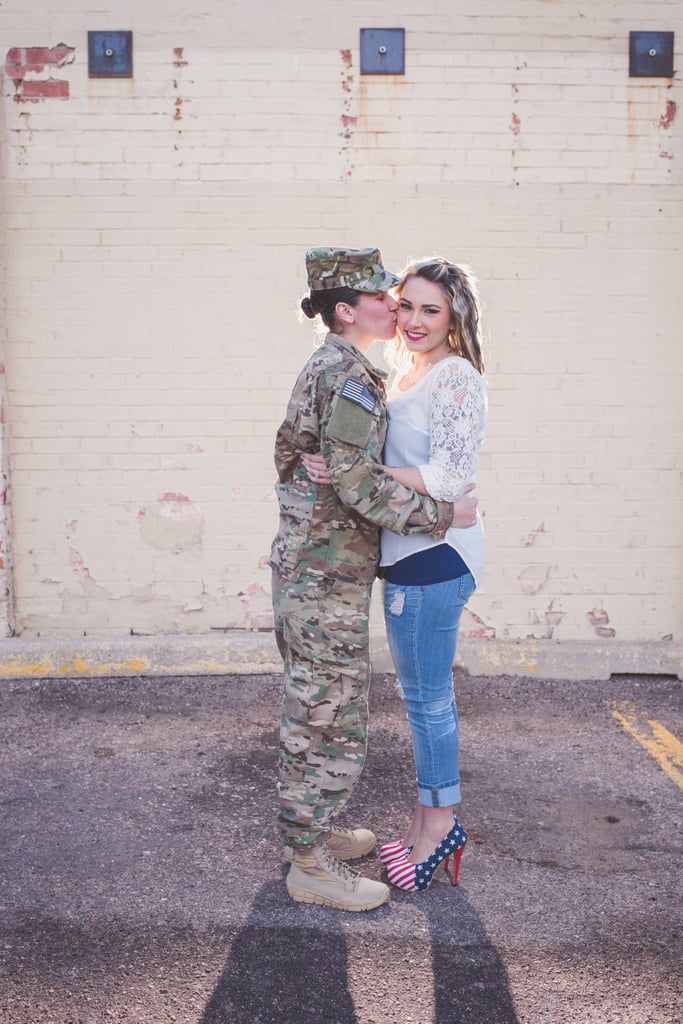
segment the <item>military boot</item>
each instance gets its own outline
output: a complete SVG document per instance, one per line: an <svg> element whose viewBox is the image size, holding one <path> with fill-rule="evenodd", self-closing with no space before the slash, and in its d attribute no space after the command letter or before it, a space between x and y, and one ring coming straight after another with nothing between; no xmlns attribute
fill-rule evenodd
<svg viewBox="0 0 683 1024"><path fill-rule="evenodd" d="M296 901L321 905L349 911L363 911L373 909L383 904L389 898L389 888L383 883L366 878L332 855L326 844L319 844L296 848L293 853L293 862L286 880L288 894Z"/></svg>
<svg viewBox="0 0 683 1024"><path fill-rule="evenodd" d="M325 843L330 851L338 860L345 861L356 859L364 856L373 850L376 844L376 835L368 829L357 829L353 830L333 825L325 839ZM284 846L284 857L287 862L293 862L293 851L291 846Z"/></svg>

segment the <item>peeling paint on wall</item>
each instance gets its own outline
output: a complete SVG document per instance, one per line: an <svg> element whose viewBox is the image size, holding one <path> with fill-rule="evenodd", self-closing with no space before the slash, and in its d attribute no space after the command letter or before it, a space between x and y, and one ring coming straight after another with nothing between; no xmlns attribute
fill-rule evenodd
<svg viewBox="0 0 683 1024"><path fill-rule="evenodd" d="M521 543L523 547L531 547L535 542L539 534L545 532L545 527L543 522L536 529L531 531L526 537L522 539Z"/></svg>
<svg viewBox="0 0 683 1024"><path fill-rule="evenodd" d="M274 616L272 606L271 595L259 583L251 583L245 590L239 592L239 598L245 610L247 625L247 629L258 630L272 630L274 626Z"/></svg>
<svg viewBox="0 0 683 1024"><path fill-rule="evenodd" d="M180 88L179 81L179 75L172 80L173 88L177 94L174 101L174 107L173 120L177 122L181 121L183 116L183 105L189 101L178 93ZM174 58L173 61L173 67L177 69L182 69L188 66L188 61L184 59L184 47L176 47L173 51ZM174 149L179 150L179 145L177 141Z"/></svg>
<svg viewBox="0 0 683 1024"><path fill-rule="evenodd" d="M188 61L184 59L184 47L175 47L173 53L174 51L174 67L184 67L188 66Z"/></svg>
<svg viewBox="0 0 683 1024"><path fill-rule="evenodd" d="M530 566L519 574L518 579L524 593L530 596L536 594L547 585L551 575L551 567L547 566Z"/></svg>
<svg viewBox="0 0 683 1024"><path fill-rule="evenodd" d="M140 509L138 513L139 528L142 539L156 549L170 551L174 554L198 554L201 550L201 544L204 527L204 518L200 506L192 501L184 494L168 492L159 497L156 503Z"/></svg>
<svg viewBox="0 0 683 1024"><path fill-rule="evenodd" d="M611 638L616 636L616 630L609 626L609 617L607 611L601 608L594 608L587 612L587 616L597 635L601 637Z"/></svg>
<svg viewBox="0 0 683 1024"><path fill-rule="evenodd" d="M496 638L496 628L486 624L481 617L468 608L463 609L462 623L464 627L464 635L470 638L492 639Z"/></svg>
<svg viewBox="0 0 683 1024"><path fill-rule="evenodd" d="M659 126L665 129L669 129L673 123L676 115L677 106L674 101L668 101L666 105L666 112L660 117Z"/></svg>
<svg viewBox="0 0 683 1024"><path fill-rule="evenodd" d="M342 158L342 180L350 178L353 174L354 166L350 159L350 148L358 119L352 112L353 85L354 77L351 73L352 63L352 53L349 49L340 51L342 60L341 83L343 98L342 112L340 116L342 145L338 155Z"/></svg>
<svg viewBox="0 0 683 1024"><path fill-rule="evenodd" d="M14 101L19 102L36 102L48 98L68 99L69 95L69 82L61 79L38 77L45 73L46 68L61 68L75 60L75 48L61 43L54 47L12 47L7 52L5 60L5 73L13 80L15 88Z"/></svg>
<svg viewBox="0 0 683 1024"><path fill-rule="evenodd" d="M675 119L677 107L675 101L669 100L666 104L666 108L664 113L660 117L658 125L659 129L659 155L661 159L669 160L673 161L674 156L673 143L671 128Z"/></svg>
<svg viewBox="0 0 683 1024"><path fill-rule="evenodd" d="M532 625L536 625L545 624L545 631L539 636L536 633L532 634L533 639L553 639L554 630L562 621L566 617L566 613L554 607L555 599L550 601L546 611L540 614L534 610L530 614L530 621Z"/></svg>
<svg viewBox="0 0 683 1024"><path fill-rule="evenodd" d="M89 569L85 564L83 556L76 549L71 548L69 553L70 559L70 563L76 575L82 583L95 583Z"/></svg>

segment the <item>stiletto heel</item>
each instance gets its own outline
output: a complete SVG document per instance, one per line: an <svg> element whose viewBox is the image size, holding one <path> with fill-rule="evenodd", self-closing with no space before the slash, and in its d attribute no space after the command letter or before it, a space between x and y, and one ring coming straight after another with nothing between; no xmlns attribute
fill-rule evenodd
<svg viewBox="0 0 683 1024"><path fill-rule="evenodd" d="M403 858L408 856L412 848L405 846L399 841L392 843L383 845L380 849L379 854L380 861L386 866L395 860Z"/></svg>
<svg viewBox="0 0 683 1024"><path fill-rule="evenodd" d="M464 851L464 844L452 855L453 859L453 878L452 882L453 886L457 886L461 858ZM451 859L451 855L446 857L444 864L446 873L449 874L449 867Z"/></svg>
<svg viewBox="0 0 683 1024"><path fill-rule="evenodd" d="M395 859L388 864L387 871L390 882L395 886L406 891L424 891L429 888L434 874L440 863L445 861L447 871L450 858L454 858L453 885L457 884L461 856L467 840L466 833L456 817L454 826L433 852L428 859L418 864L408 861L406 857Z"/></svg>

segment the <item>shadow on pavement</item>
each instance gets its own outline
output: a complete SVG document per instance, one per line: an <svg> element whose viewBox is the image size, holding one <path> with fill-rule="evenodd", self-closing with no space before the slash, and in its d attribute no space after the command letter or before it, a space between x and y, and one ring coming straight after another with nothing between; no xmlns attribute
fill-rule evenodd
<svg viewBox="0 0 683 1024"><path fill-rule="evenodd" d="M275 884L268 884L258 891L249 921L235 936L223 973L201 1019L201 1024L226 1024L238 1021L242 1024L333 1024L354 1024L357 1020L348 987L345 937L340 930L325 931L303 927L298 923L286 925L270 924L264 919L264 911L280 902Z"/></svg>
<svg viewBox="0 0 683 1024"><path fill-rule="evenodd" d="M291 907L287 911L288 923L274 921L282 907L282 884L267 884L257 893L247 924L235 935L225 967L199 1024L354 1024L405 1020L407 1006L413 1011L412 1019L423 1024L518 1024L505 969L477 914L462 891L450 894L441 881L422 897L392 893L392 903L371 916L345 914L325 908ZM406 942L401 924L391 919L407 915L418 918L420 936ZM452 943L444 935L444 903L451 920ZM410 902L420 898L417 907Z"/></svg>
<svg viewBox="0 0 683 1024"><path fill-rule="evenodd" d="M424 908L425 916L430 925L434 986L434 1024L471 1024L478 1022L489 1024L517 1024L518 1020L509 987L507 972L474 907L462 891L454 892L449 891L442 901L435 892L431 893L432 899ZM444 923L443 901L457 900L451 927ZM453 942L446 941L450 933L455 933ZM462 934L467 933L467 943L462 942Z"/></svg>

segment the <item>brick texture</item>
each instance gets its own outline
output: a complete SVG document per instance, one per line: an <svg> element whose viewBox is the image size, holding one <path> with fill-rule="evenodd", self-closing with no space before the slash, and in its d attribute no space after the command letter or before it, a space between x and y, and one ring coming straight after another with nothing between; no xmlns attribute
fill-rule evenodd
<svg viewBox="0 0 683 1024"><path fill-rule="evenodd" d="M681 86L676 79L628 79L628 34L640 17L637 9L595 0L589 18L580 3L397 2L350 6L341 18L333 2L250 5L208 0L200 17L176 0L166 3L163 17L139 4L126 21L134 36L134 79L88 79L86 30L98 27L85 0L60 6L7 0L0 13L4 53L2 144L6 283L4 452L9 473L11 514L2 541L11 554L14 590L5 600L6 620L23 636L166 634L270 625L268 551L276 520L270 450L296 371L315 343L310 323L297 319L305 247L319 243L381 246L389 266L436 252L474 267L485 303L491 422L479 477L490 554L484 585L467 612L462 630L474 639L657 643L680 639L682 612L681 422L683 233ZM372 24L406 28L406 71L404 76L360 76L359 29ZM648 5L648 25L683 34L681 4L659 0Z"/></svg>

